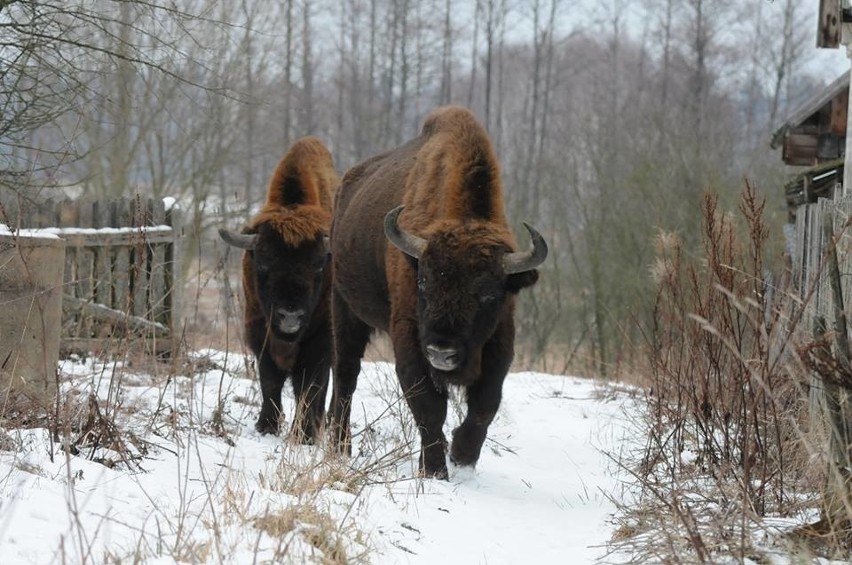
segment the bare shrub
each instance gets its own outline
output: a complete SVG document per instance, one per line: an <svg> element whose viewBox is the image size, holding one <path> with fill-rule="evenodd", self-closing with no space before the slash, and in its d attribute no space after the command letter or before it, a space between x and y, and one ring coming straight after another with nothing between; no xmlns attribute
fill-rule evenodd
<svg viewBox="0 0 852 565"><path fill-rule="evenodd" d="M625 465L636 481L636 506L623 509L623 519L612 545L629 549L636 559L658 559L667 562L716 561L721 555L741 561L756 557L763 549L756 541L766 516L791 516L814 504L802 494L820 491L808 466L806 370L796 354L795 340L801 340L799 321L801 308L783 282L776 284L765 268L768 231L763 219L765 200L746 182L739 209L740 225L734 215L720 211L717 196L708 193L703 200L703 256L690 258L676 235L661 232L657 239L656 261L651 270L657 289L652 326L645 329L651 366L647 384L647 410L638 423L648 437L641 455Z"/></svg>

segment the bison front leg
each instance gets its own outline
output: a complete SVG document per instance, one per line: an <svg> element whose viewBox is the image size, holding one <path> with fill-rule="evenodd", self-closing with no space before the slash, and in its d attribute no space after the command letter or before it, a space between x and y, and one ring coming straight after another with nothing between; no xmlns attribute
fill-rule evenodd
<svg viewBox="0 0 852 565"><path fill-rule="evenodd" d="M411 339L415 334L408 332L409 339L397 340L394 344L397 375L405 398L411 411L421 437L420 471L423 476L448 480L448 472L446 460L447 441L442 429L446 419L448 398L445 390L438 390L431 379L428 366L419 349L417 342Z"/></svg>
<svg viewBox="0 0 852 565"><path fill-rule="evenodd" d="M259 378L262 397L261 411L255 426L256 430L262 434L279 434L279 421L281 414L281 394L284 382L287 376L285 372L279 369L268 352L264 350L259 357Z"/></svg>
<svg viewBox="0 0 852 565"><path fill-rule="evenodd" d="M512 359L514 329L511 323L503 323L498 329L497 334L484 346L482 354L481 373L479 379L466 389L468 411L464 420L453 432L453 438L450 455L451 460L454 464L462 466L475 466L480 456L481 450L486 437L488 428L497 413L502 397L502 387Z"/></svg>
<svg viewBox="0 0 852 565"><path fill-rule="evenodd" d="M413 365L397 362L397 373L406 400L410 408L421 437L420 471L423 476L448 480L448 473L446 459L447 440L443 432L443 425L446 419L447 407L447 395L435 389L424 363Z"/></svg>
<svg viewBox="0 0 852 565"><path fill-rule="evenodd" d="M481 380L474 385L467 388L467 399L468 411L463 423L454 430L450 456L453 463L460 466L475 466L480 456L482 446L486 438L488 428L495 416L500 404L502 393L502 378L486 382Z"/></svg>
<svg viewBox="0 0 852 565"><path fill-rule="evenodd" d="M326 326L313 339L305 340L301 345L292 378L292 383L296 405L296 413L293 424L292 433L297 441L308 444L317 443L323 423L330 368L330 331Z"/></svg>

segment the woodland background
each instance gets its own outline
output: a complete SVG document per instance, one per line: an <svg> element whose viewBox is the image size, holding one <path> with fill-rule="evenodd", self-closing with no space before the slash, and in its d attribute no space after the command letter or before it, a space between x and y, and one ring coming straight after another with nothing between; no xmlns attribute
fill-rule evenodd
<svg viewBox="0 0 852 565"><path fill-rule="evenodd" d="M790 109L844 71L847 64L820 64L813 46L817 5L796 0L614 0L580 3L555 0L277 0L189 0L177 3L160 0L0 0L0 197L32 204L49 197L82 196L107 199L134 192L176 199L186 211L187 265L216 265L223 251L210 228L226 223L236 228L260 202L274 165L293 140L308 133L320 136L330 147L339 171L416 135L424 116L438 105L452 103L471 107L489 130L501 160L510 218L524 246L520 221L529 220L549 239L551 252L537 287L523 295L518 327L522 356L549 371L581 370L604 377L641 361L636 352L656 300L651 269L661 234L677 234L687 254L700 249L703 193L713 189L723 209L735 209L746 178L768 197L766 213L775 251L766 263L779 269L786 216L781 187L788 172L768 140Z"/></svg>

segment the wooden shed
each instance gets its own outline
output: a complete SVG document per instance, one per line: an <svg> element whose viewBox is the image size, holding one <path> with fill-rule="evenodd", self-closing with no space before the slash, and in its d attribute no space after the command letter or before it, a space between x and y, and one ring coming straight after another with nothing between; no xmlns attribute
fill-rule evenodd
<svg viewBox="0 0 852 565"><path fill-rule="evenodd" d="M824 89L818 92L795 109L774 133L771 140L771 148L782 148L782 160L789 166L808 167L795 175L785 186L785 194L791 221L795 219L795 209L803 204L815 202L820 197L830 197L836 185L842 185L845 153L850 74L848 70Z"/></svg>
<svg viewBox="0 0 852 565"><path fill-rule="evenodd" d="M776 130L770 143L773 148L782 148L782 158L787 165L812 166L823 162L837 159L844 155L847 118L850 71L847 70L827 87L810 98L792 112L781 127Z"/></svg>

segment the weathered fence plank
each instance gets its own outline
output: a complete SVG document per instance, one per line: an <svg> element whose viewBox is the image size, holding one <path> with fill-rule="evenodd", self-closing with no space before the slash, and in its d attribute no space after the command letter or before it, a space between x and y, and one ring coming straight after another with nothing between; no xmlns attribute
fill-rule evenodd
<svg viewBox="0 0 852 565"><path fill-rule="evenodd" d="M151 316L153 320L160 322L164 322L166 291L166 281L165 277L166 267L165 263L166 259L165 251L166 247L162 245L152 246L151 263L150 295L151 297ZM148 204L152 211L152 215L151 219L154 226L161 226L165 224L166 220L165 205L161 199L151 199Z"/></svg>
<svg viewBox="0 0 852 565"><path fill-rule="evenodd" d="M117 246L115 250L115 257L113 265L114 293L114 305L118 310L125 311L128 309L130 296L130 250L129 246ZM114 227L129 226L131 220L128 200L119 200L111 203L112 224Z"/></svg>
<svg viewBox="0 0 852 565"><path fill-rule="evenodd" d="M111 247L107 245L93 245L92 241L98 238L89 237L87 245L95 252L94 276L95 282L95 302L106 305L111 303L112 277L110 266ZM92 203L94 227L100 229L109 227L109 207L99 200ZM101 325L97 333L97 337L105 337L110 334L106 325Z"/></svg>
<svg viewBox="0 0 852 565"><path fill-rule="evenodd" d="M165 306L165 311L168 317L172 336L171 345L172 351L177 351L180 347L183 331L183 326L180 314L183 307L183 287L177 277L181 270L183 258L180 242L182 235L183 218L179 206L173 205L166 212L167 224L173 226L173 244L166 251L166 265L171 266L167 271L167 288Z"/></svg>
<svg viewBox="0 0 852 565"><path fill-rule="evenodd" d="M128 329L142 333L149 332L153 335L162 336L168 335L169 328L161 324L136 316L127 314L121 311L115 310L99 304L89 302L66 295L63 298L63 309L81 312L95 319L107 321L119 329Z"/></svg>

